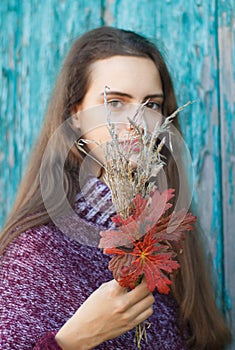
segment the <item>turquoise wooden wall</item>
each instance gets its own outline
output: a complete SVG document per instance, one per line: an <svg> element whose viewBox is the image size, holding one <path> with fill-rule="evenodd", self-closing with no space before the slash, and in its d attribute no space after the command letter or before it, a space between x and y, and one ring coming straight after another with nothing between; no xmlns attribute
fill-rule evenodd
<svg viewBox="0 0 235 350"><path fill-rule="evenodd" d="M213 259L218 275L218 302L230 321L235 335L235 161L235 5L234 0L103 0L48 0L0 0L0 7L0 141L0 223L3 224L12 204L33 144L38 134L53 84L62 62L74 38L86 31L101 25L109 25L134 30L155 41L159 46L168 62L174 81L179 104L192 100L199 100L180 116L184 135L191 152L194 170L195 190L195 199L201 224L207 235L209 244L208 252L212 254Z"/></svg>

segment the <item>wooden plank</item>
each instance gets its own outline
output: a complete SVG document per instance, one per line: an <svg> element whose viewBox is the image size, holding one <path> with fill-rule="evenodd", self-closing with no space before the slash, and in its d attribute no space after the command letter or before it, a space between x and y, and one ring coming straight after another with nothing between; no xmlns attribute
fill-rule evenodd
<svg viewBox="0 0 235 350"><path fill-rule="evenodd" d="M223 196L223 217L224 239L224 269L225 273L224 278L224 297L225 309L227 317L232 326L232 333L235 334L235 256L234 252L235 242L235 233L234 229L235 221L235 53L234 49L235 39L235 5L233 0L228 1L219 1L218 18L218 25L219 66L220 78L220 112L221 134L221 160L222 174ZM234 349L234 343L230 349Z"/></svg>
<svg viewBox="0 0 235 350"><path fill-rule="evenodd" d="M0 142L0 224L1 227L6 216L9 212L15 197L16 191L25 168L31 149L40 129L51 90L54 84L54 80L64 57L75 37L86 31L102 24L100 1L92 0L85 2L81 0L68 2L55 0L49 1L36 0L32 1L24 0L0 1L0 20L1 24L0 39L1 52L0 59L0 64L2 68L0 72L0 113L1 117L0 126L1 137Z"/></svg>
<svg viewBox="0 0 235 350"><path fill-rule="evenodd" d="M20 169L15 166L16 151L15 128L15 113L17 93L17 78L15 56L16 56L15 47L15 30L17 27L17 15L14 3L1 2L0 8L1 10L1 31L0 48L1 52L0 57L0 63L1 67L0 76L0 114L1 118L0 123L0 172L1 176L0 181L0 195L1 213L0 218L1 222L9 210L14 196L15 188L15 184L19 182L20 176Z"/></svg>

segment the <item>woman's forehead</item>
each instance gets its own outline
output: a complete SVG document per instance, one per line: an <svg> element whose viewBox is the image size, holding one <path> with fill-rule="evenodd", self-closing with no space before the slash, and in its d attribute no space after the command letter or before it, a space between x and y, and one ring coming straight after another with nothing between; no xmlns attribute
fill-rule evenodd
<svg viewBox="0 0 235 350"><path fill-rule="evenodd" d="M137 92L148 95L154 91L155 94L162 92L162 84L159 72L156 66L152 60L148 58L129 56L115 56L100 60L93 63L90 68L90 88L103 92L102 91L106 85L113 91Z"/></svg>

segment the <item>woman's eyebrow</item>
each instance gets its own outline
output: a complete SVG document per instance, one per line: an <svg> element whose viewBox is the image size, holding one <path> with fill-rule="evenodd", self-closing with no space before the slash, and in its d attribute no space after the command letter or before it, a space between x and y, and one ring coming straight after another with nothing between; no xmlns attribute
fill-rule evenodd
<svg viewBox="0 0 235 350"><path fill-rule="evenodd" d="M164 98L164 97L163 93L155 93L157 94L153 94L145 96L143 100L144 101L154 98Z"/></svg>
<svg viewBox="0 0 235 350"><path fill-rule="evenodd" d="M111 95L116 95L124 97L132 98L134 97L129 94L125 93L124 93L117 91L106 91L108 92L104 93L105 92L101 93L101 96L108 95L106 96Z"/></svg>

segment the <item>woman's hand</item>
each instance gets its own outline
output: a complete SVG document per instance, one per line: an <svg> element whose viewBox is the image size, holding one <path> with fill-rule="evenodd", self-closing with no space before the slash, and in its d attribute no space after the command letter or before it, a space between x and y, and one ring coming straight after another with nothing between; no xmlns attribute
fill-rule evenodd
<svg viewBox="0 0 235 350"><path fill-rule="evenodd" d="M120 287L116 280L102 284L82 305L73 316L65 324L56 335L55 339L60 346L65 350L84 350L91 349L109 339L114 338L126 332L145 320L153 313L152 305L154 302L154 298L147 288L144 281L134 289L128 292L126 288Z"/></svg>

